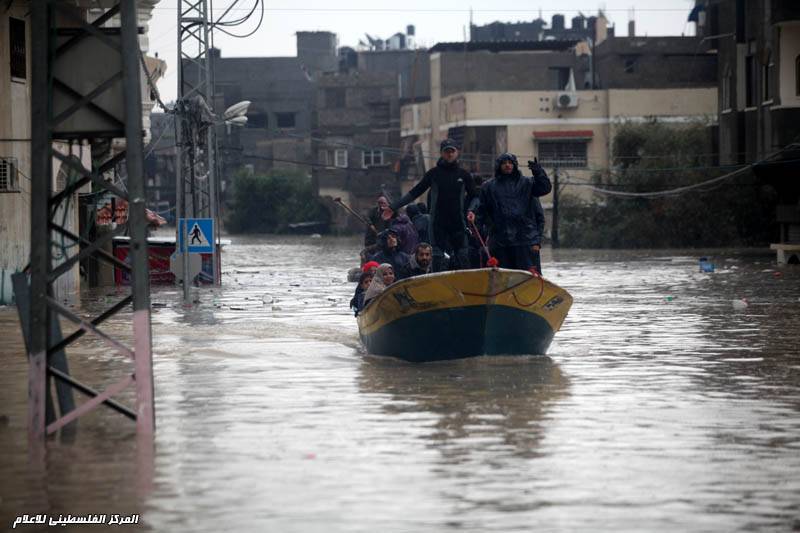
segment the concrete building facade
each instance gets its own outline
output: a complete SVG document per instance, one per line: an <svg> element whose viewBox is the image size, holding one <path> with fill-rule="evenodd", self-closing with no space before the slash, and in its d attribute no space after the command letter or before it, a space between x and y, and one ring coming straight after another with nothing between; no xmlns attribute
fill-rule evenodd
<svg viewBox="0 0 800 533"><path fill-rule="evenodd" d="M10 2L0 13L0 127L0 305L13 303L10 275L23 270L28 263L30 252L31 146L31 50L30 17L31 2ZM79 233L79 194L91 192L88 186L72 195L57 214L65 227L74 233ZM82 282L77 264L72 270L59 278L55 290L58 298L72 298L80 288ZM55 142L53 147L65 155L72 155L88 168L92 166L92 149L87 143L74 143L70 146L65 143ZM53 158L52 189L54 193L64 189L69 182L77 177L59 159ZM59 264L75 251L70 242L65 243L54 237L53 262ZM93 20L97 16L96 2L76 0L73 4L78 14L86 20ZM139 4L139 21L146 29L153 7L159 0L151 0ZM143 91L143 124L149 124L149 111L153 106L149 88ZM154 68L156 77L163 74L162 63L154 58L145 57L146 62ZM139 38L142 50L146 52L147 42L146 33ZM70 20L64 19L64 25L75 24ZM142 72L143 88L147 80Z"/></svg>
<svg viewBox="0 0 800 533"><path fill-rule="evenodd" d="M700 38L665 36L663 37L610 37L594 47L595 88L636 89L652 89L698 87L712 87L717 85L717 54Z"/></svg>
<svg viewBox="0 0 800 533"><path fill-rule="evenodd" d="M660 121L679 124L697 120L713 123L716 119L717 93L714 80L708 80L705 73L676 87L665 80L663 89L654 81L616 83L617 73L611 69L598 68L597 77L611 86L600 89L585 89L577 83L562 87L562 80L585 79L592 69L591 57L575 42L544 42L550 47L547 51L532 45L530 50L519 50L525 43L493 43L492 48L458 53L446 46L438 45L431 50L431 101L404 105L401 111L401 136L405 142L417 146L422 163L417 168L429 168L438 159L438 145L441 139L451 136L462 145L462 161L465 167L478 175L491 177L495 155L505 151L516 153L522 162L535 156L552 173L557 166L561 175L571 181L588 181L596 172L608 169L616 125L627 122ZM551 198L545 197L542 202L548 207ZM612 64L608 51L605 64ZM496 74L485 76L484 69Z"/></svg>
<svg viewBox="0 0 800 533"><path fill-rule="evenodd" d="M402 103L427 100L430 94L430 73L429 56L425 51L404 49L390 50L356 52L355 66L318 78L315 117L312 136L316 162L313 168L313 184L318 195L329 200L340 198L358 211L364 212L374 205L377 196L384 193L395 199L407 189L408 162L412 159L406 147L401 145L400 132L400 107ZM338 207L331 205L332 223L337 231L356 231L364 229Z"/></svg>
<svg viewBox="0 0 800 533"><path fill-rule="evenodd" d="M281 171L294 174L311 175L308 163L313 157L310 136L316 95L316 81L324 74L339 71L338 39L333 32L297 32L297 55L293 57L225 57L220 49L211 50L214 93L212 108L219 115L228 107L242 101L251 101L247 115L248 121L244 127L217 127L217 154L222 205L224 207L225 195L238 172L264 174ZM183 62L185 79L191 80L197 75L191 62ZM170 166L166 163L158 163L159 168L167 171ZM174 196L174 192L164 190L165 194Z"/></svg>
<svg viewBox="0 0 800 533"><path fill-rule="evenodd" d="M776 189L779 199L776 216L780 228L779 243L794 243L800 245L800 190L796 177L800 167L795 160L800 150L785 151L791 144L800 142L800 3L792 0L705 0L697 2L696 9L704 15L698 17L698 35L704 35L718 51L719 149L722 164L756 163L769 158L777 161L756 166L756 175ZM800 246L795 246L794 253L800 252Z"/></svg>

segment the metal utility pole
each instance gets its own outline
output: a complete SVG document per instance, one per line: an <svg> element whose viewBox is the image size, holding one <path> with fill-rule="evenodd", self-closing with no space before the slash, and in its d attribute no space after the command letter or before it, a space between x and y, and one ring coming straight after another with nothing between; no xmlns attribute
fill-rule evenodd
<svg viewBox="0 0 800 533"><path fill-rule="evenodd" d="M553 186L552 190L553 196L552 222L551 237L551 244L552 248L559 248L558 220L559 216L558 210L559 196L559 169L557 165L554 170L553 182Z"/></svg>
<svg viewBox="0 0 800 533"><path fill-rule="evenodd" d="M178 99L176 107L177 137L178 145L176 167L176 209L178 218L210 218L214 220L215 232L209 238L214 241L214 252L212 256L214 285L219 285L221 277L217 233L219 224L218 215L218 183L215 158L215 133L213 125L206 123L202 117L210 116L214 92L212 72L212 58L210 54L210 33L208 0L178 0ZM190 303L190 278L188 249L182 249L183 273L183 291L185 303ZM176 243L181 242L180 227L176 231ZM184 237L191 228L183 228ZM182 238L185 246L188 239Z"/></svg>
<svg viewBox="0 0 800 533"><path fill-rule="evenodd" d="M56 0L31 2L32 73L31 150L32 163L30 292L25 277L14 280L28 296L28 314L22 313L23 330L28 324L26 340L29 362L29 437L32 450L44 450L44 436L55 432L102 404L136 421L138 435L152 438L155 427L152 368L148 255L146 227L139 42L135 0L121 0L90 25L74 5ZM84 318L65 306L54 296L58 280L89 255L109 263L131 275L131 293L94 318ZM66 372L64 349L88 332L131 359L133 369L124 378L100 391L75 380ZM58 213L82 187L90 183L97 189L129 202L129 221L93 241L62 226L64 220ZM85 168L80 160L57 149L53 142L69 143L106 139L125 139L125 150L96 168ZM133 348L100 327L102 323L133 303L131 338L135 339ZM90 398L79 406L60 401L58 418L47 391L52 377ZM103 250L104 246L128 227L131 241L129 265ZM79 176L60 191L53 192L53 158ZM127 165L128 192L103 179L103 175L122 161ZM136 409L125 407L111 398L133 384L136 390ZM77 325L76 330L62 339L53 329L58 316ZM51 251L59 243L65 260L54 266ZM114 16L120 19L120 27L105 26ZM60 367L54 363L57 354L64 359Z"/></svg>

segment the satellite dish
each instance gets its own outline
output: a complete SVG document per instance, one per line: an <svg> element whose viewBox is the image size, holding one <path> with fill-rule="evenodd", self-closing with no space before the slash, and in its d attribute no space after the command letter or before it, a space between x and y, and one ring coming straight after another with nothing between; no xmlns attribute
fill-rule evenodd
<svg viewBox="0 0 800 533"><path fill-rule="evenodd" d="M251 103L250 101L241 101L231 106L225 110L223 117L224 119L228 119L245 115Z"/></svg>

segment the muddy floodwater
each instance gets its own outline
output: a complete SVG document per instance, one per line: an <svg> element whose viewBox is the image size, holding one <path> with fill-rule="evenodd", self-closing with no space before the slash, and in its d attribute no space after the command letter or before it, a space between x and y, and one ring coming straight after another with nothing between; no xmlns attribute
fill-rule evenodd
<svg viewBox="0 0 800 533"><path fill-rule="evenodd" d="M255 532L630 531L800 531L800 266L776 267L774 255L749 251L544 251L544 275L572 293L575 304L546 356L485 358L419 365L364 354L348 302L355 288L344 276L357 254L357 239L234 237L224 256L223 287L198 290L199 303L185 309L175 287L155 288L152 296L157 430L153 457L137 448L134 424L106 408L80 419L77 429L49 440L44 468L33 468L28 461L26 426L27 365L14 307L0 309L0 530L10 530L16 517L25 514L140 514L136 526L64 526L65 531ZM132 371L129 361L88 336L68 353L72 374L98 388ZM86 291L74 307L87 315L118 299L114 288ZM106 329L130 341L129 314L111 320ZM699 273L698 257L709 254L715 273ZM14 531L53 531L54 527L19 524ZM130 390L118 398L131 405Z"/></svg>

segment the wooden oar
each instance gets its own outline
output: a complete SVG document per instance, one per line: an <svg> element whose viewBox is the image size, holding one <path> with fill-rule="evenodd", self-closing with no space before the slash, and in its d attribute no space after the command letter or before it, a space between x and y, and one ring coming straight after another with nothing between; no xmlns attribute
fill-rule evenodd
<svg viewBox="0 0 800 533"><path fill-rule="evenodd" d="M360 221L364 224L370 229L377 235L378 231L377 230L372 223L371 223L361 215L355 211L343 202L340 197L336 197L333 201L338 204L354 216Z"/></svg>

